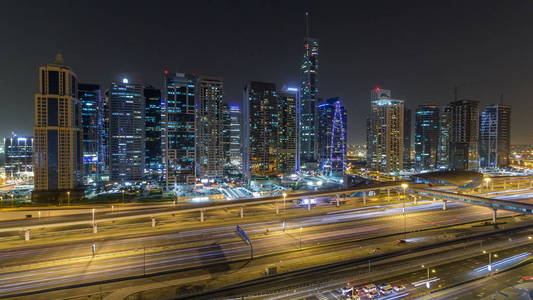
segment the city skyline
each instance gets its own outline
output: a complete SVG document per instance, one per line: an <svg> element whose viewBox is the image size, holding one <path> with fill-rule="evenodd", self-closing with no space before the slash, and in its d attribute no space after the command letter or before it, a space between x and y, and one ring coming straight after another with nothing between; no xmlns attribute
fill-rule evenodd
<svg viewBox="0 0 533 300"><path fill-rule="evenodd" d="M514 28L523 26L517 18L511 19L511 13L519 14L527 10L529 4L522 2L512 3L498 18L505 26L491 28L495 38L507 42L516 52L502 51L501 46L474 45L475 40L487 37L481 31L473 38L466 33L476 33L476 28L462 28L475 20L485 26L495 26L487 23L501 7L493 2L483 2L473 20L468 21L467 10L477 2L440 8L446 10L456 9L453 15L459 22L452 24L431 12L417 20L406 22L404 18L429 8L420 3L411 7L412 12L392 2L382 2L375 4L362 4L352 18L346 18L346 12L311 2L303 6L300 1L282 5L278 3L251 2L247 5L231 2L211 3L205 7L206 14L215 16L193 32L199 32L209 26L220 26L212 36L214 42L222 42L218 49L202 47L204 42L189 44L187 51L179 45L196 41L182 35L183 29L176 29L176 42L171 44L171 50L161 47L144 52L146 45L136 48L137 42L131 40L130 29L147 37L141 44L152 44L162 36L155 29L168 25L166 14L158 8L147 8L158 12L164 17L146 26L128 19L115 20L105 11L97 10L98 5L74 4L68 8L57 2L45 7L8 4L2 11L11 13L2 19L12 25L20 24L12 17L23 12L35 17L19 28L25 28L40 18L36 13L53 9L68 19L78 9L92 9L102 24L96 24L82 16L72 22L73 29L62 29L53 23L47 28L25 32L24 37L16 31L3 35L11 40L0 57L0 62L5 67L0 73L0 98L5 108L0 113L3 121L0 134L7 137L12 130L21 135L30 135L33 124L32 102L37 80L34 71L36 67L51 62L50 58L60 49L64 55L66 63L76 71L81 82L92 82L104 87L127 76L133 81L162 88L163 82L161 72L166 69L209 74L224 77L225 101L234 104L240 104L243 83L250 80L273 82L280 86L284 84L295 85L299 82L298 68L302 59L301 45L305 34L305 10L310 12L310 35L320 40L320 98L342 97L349 113L347 130L349 143L362 143L365 138L365 117L369 115L368 90L375 86L386 86L406 101L406 107L413 108L420 104L433 104L442 106L453 100L454 86L459 85L459 98L478 99L481 107L499 103L499 94L504 93L504 103L518 108L513 115L512 124L513 131L511 144L528 143L531 137L527 125L527 112L531 105L527 88L528 64L525 55L529 46L527 39L519 38L521 47L512 46L512 35L515 39L524 33ZM124 36L102 37L113 46L105 50L99 50L78 41L75 35L69 39L68 30L81 30L94 39L105 32L104 27L125 31ZM395 52L376 50L374 33L391 34L398 30L402 32L401 36L391 35L390 41L400 42L403 48ZM230 8L229 14L236 14L246 8L250 9L250 15L238 21L216 18L216 11L221 8ZM13 51L16 44L23 47L32 40L42 46L28 58ZM363 13L379 7L383 8L380 15L368 20ZM344 35L357 24L359 19L375 26L366 25L349 35ZM434 24L425 29L418 26L425 18L436 17ZM42 33L60 32L61 39L54 37L42 43ZM459 50L452 43L452 37L469 46ZM228 26L238 30L225 38L217 33L228 30ZM279 13L279 24L261 22ZM413 37L427 31L431 32L416 44ZM401 20L399 29L390 29L389 24ZM130 7L122 8L135 15L141 12ZM202 4L189 4L193 10ZM406 29L412 29L411 34L405 34ZM422 57L413 57L419 51ZM434 59L427 67L422 65ZM120 20L126 27L119 27ZM249 68L251 62L257 68ZM439 45L438 51L431 50ZM139 60L141 50L144 56ZM408 71L410 76L402 76ZM255 45L265 46L259 49Z"/></svg>

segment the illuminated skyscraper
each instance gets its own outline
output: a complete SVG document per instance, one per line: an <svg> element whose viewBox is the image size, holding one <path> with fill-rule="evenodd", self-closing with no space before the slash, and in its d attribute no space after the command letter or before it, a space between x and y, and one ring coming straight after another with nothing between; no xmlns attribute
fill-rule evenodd
<svg viewBox="0 0 533 300"><path fill-rule="evenodd" d="M240 107L236 105L229 105L230 119L230 133L229 131L230 139L230 144L229 151L230 163L239 167L239 169L242 169L242 141L241 134L242 136L241 127L242 113Z"/></svg>
<svg viewBox="0 0 533 300"><path fill-rule="evenodd" d="M496 104L492 105L486 106L480 117L480 166L483 168L505 168L509 166L510 150L510 129L511 107L507 105Z"/></svg>
<svg viewBox="0 0 533 300"><path fill-rule="evenodd" d="M304 39L304 49L303 62L301 66L301 77L300 100L298 105L299 141L299 162L301 170L309 170L317 167L317 142L316 138L317 130L317 118L316 109L318 89L319 52L319 41L309 36L308 25L306 35Z"/></svg>
<svg viewBox="0 0 533 300"><path fill-rule="evenodd" d="M231 122L230 109L228 104L223 102L222 107L223 130L223 140L222 145L223 143L224 163L226 167L231 161L230 149L231 141L231 137L230 133L231 129Z"/></svg>
<svg viewBox="0 0 533 300"><path fill-rule="evenodd" d="M278 150L278 101L275 83L268 83L252 81L247 84L244 89L243 131L244 153L244 168L243 172L246 180L250 180L252 176L269 176L277 174Z"/></svg>
<svg viewBox="0 0 533 300"><path fill-rule="evenodd" d="M347 140L346 129L346 111L341 98L330 98L317 106L317 113L319 122L318 131L318 148L320 168L323 173L330 175L344 175L346 164L346 144Z"/></svg>
<svg viewBox="0 0 533 300"><path fill-rule="evenodd" d="M78 98L77 87L77 76L68 66L64 65L62 56L58 53L54 63L39 68L40 83L38 88L39 92L35 96L34 143L34 183L35 187L32 197L34 202L49 203L55 204L67 201L67 196L78 200L82 195L82 156L81 106Z"/></svg>
<svg viewBox="0 0 533 300"><path fill-rule="evenodd" d="M412 143L412 110L404 106L404 126L403 124L404 131L404 135L403 166L404 169L411 169L413 166L411 157Z"/></svg>
<svg viewBox="0 0 533 300"><path fill-rule="evenodd" d="M450 103L450 147L449 151L450 155L449 167L453 170L475 170L479 169L479 155L478 151L479 135L479 101L475 100L458 100Z"/></svg>
<svg viewBox="0 0 533 300"><path fill-rule="evenodd" d="M167 188L177 184L195 184L195 161L196 157L195 138L195 103L196 79L193 75L181 73L171 73L165 70L164 75L164 87L162 103L163 142L162 147Z"/></svg>
<svg viewBox="0 0 533 300"><path fill-rule="evenodd" d="M6 178L9 180L28 179L33 177L33 138L29 137L19 137L15 135L15 136L8 138L4 138L5 171Z"/></svg>
<svg viewBox="0 0 533 300"><path fill-rule="evenodd" d="M371 91L371 99L376 99L371 101L371 111L368 134L368 152L369 166L371 169L385 172L397 172L403 169L404 153L404 101L390 98L390 91L377 88Z"/></svg>
<svg viewBox="0 0 533 300"><path fill-rule="evenodd" d="M279 121L278 136L278 166L277 168L279 173L288 174L296 173L297 167L296 163L297 155L297 135L296 116L298 93L298 88L286 88L281 91L278 91L278 117Z"/></svg>
<svg viewBox="0 0 533 300"><path fill-rule="evenodd" d="M225 161L223 145L223 131L224 127L223 112L223 79L214 77L197 76L195 101L196 113L195 121L196 133L196 176L200 179L206 178L221 179L224 174L224 165Z"/></svg>
<svg viewBox="0 0 533 300"><path fill-rule="evenodd" d="M126 79L119 83L112 83L110 88L106 93L109 105L109 141L110 145L109 149L110 161L110 180L121 182L135 181L142 180L144 175L145 155L145 146L144 142L145 134L145 100L143 94L143 88L140 84L131 83Z"/></svg>
<svg viewBox="0 0 533 300"><path fill-rule="evenodd" d="M81 103L82 111L83 153L83 173L85 183L99 182L106 161L105 154L103 147L104 113L104 96L99 84L88 84L80 83L78 86L78 97Z"/></svg>
<svg viewBox="0 0 533 300"><path fill-rule="evenodd" d="M424 170L431 170L437 168L439 135L440 131L439 118L439 110L438 106L432 105L419 105L416 110L415 117L415 169L419 171Z"/></svg>
<svg viewBox="0 0 533 300"><path fill-rule="evenodd" d="M440 113L439 124L440 129L439 133L438 154L438 168L445 169L449 168L449 158L450 126L450 110L449 106L445 106Z"/></svg>
<svg viewBox="0 0 533 300"><path fill-rule="evenodd" d="M162 157L162 151L161 147L162 143L161 136L162 131L161 128L161 116L162 112L161 107L161 91L151 86L144 88L143 95L145 99L145 174L148 178L156 180L161 179L163 170Z"/></svg>

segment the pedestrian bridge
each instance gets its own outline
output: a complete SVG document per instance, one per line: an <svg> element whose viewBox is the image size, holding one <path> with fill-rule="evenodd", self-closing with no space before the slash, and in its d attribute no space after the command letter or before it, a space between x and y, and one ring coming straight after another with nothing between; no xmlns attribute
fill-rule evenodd
<svg viewBox="0 0 533 300"><path fill-rule="evenodd" d="M533 214L533 204L526 203L514 201L503 200L487 198L476 196L456 193L438 190L435 190L423 188L409 188L408 190L419 194L428 196L444 200L463 202L475 205L488 207L497 210L504 210L518 213L527 214Z"/></svg>

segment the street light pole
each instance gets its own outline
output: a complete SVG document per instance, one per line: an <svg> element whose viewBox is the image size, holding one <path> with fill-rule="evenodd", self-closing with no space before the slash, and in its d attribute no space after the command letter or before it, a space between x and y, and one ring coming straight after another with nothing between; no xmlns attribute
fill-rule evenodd
<svg viewBox="0 0 533 300"><path fill-rule="evenodd" d="M405 203L406 199L404 199L403 204L403 208L404 224L404 239L405 241L407 236L406 223L406 216ZM406 183L402 183L401 186L404 192L404 198L406 197L406 189L408 188L408 184Z"/></svg>
<svg viewBox="0 0 533 300"><path fill-rule="evenodd" d="M299 250L302 250L302 226L300 226L299 233Z"/></svg>
<svg viewBox="0 0 533 300"><path fill-rule="evenodd" d="M287 193L283 192L282 194L283 198L283 211L285 217L286 214L286 199Z"/></svg>
<svg viewBox="0 0 533 300"><path fill-rule="evenodd" d="M70 206L70 191L67 191L67 206Z"/></svg>

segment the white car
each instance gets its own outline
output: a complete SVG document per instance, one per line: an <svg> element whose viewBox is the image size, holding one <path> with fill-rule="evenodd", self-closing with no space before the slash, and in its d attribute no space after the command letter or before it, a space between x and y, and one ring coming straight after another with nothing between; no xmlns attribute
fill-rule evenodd
<svg viewBox="0 0 533 300"><path fill-rule="evenodd" d="M400 292L405 290L407 288L403 285L395 285L393 288L395 292Z"/></svg>

